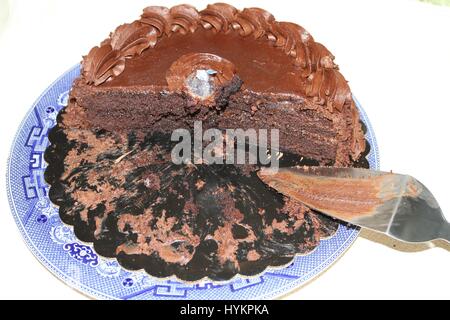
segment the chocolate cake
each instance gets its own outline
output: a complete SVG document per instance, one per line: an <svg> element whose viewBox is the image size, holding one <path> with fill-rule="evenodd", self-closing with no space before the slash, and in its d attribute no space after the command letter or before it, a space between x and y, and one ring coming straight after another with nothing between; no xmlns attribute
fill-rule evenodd
<svg viewBox="0 0 450 320"><path fill-rule="evenodd" d="M265 185L256 175L259 165L207 164L176 164L171 161L171 151L176 143L169 138L174 129L193 130L194 121L202 121L203 128L279 129L280 166L303 165L368 166L364 156L367 151L362 125L346 81L339 71L332 54L303 28L293 23L276 21L270 13L258 8L240 10L219 2L199 11L188 5L145 8L139 20L120 26L105 40L83 57L81 75L73 84L68 105L58 116L58 125L48 134L51 144L46 152L46 179L50 186L50 199L59 206L61 220L73 226L79 240L95 243L93 248L101 255L115 258L127 269L145 269L149 274L160 277L176 275L179 279L193 281L206 277L216 280L227 280L236 274L253 275L261 272L268 266L286 265L296 254L310 253L322 238L332 236L339 223L310 210L300 203L284 198Z"/></svg>

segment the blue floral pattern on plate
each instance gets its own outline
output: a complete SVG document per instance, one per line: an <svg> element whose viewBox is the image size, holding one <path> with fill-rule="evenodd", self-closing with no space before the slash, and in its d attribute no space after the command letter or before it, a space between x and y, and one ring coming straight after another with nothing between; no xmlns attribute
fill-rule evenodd
<svg viewBox="0 0 450 320"><path fill-rule="evenodd" d="M180 282L175 279L159 279L151 277L143 271L129 271L122 268L116 261L98 256L89 244L80 243L74 235L71 227L63 224L59 218L57 207L52 204L48 197L48 187L43 179L45 169L44 152L49 143L47 133L56 123L57 113L68 103L68 94L73 81L80 74L80 68L77 64L53 83L38 99L32 107L21 124L15 137L7 167L7 191L12 212L19 229L27 245L40 262L44 264L53 274L72 287L89 296L102 299L260 299L275 298L301 286L325 270L345 252L357 237L360 230L341 226L333 237L321 241L320 245L309 255L296 257L289 266L281 269L269 269L261 275L251 278L237 277L225 283L215 283L204 281L193 284ZM361 119L368 128L366 138L372 148L367 157L371 168L379 169L379 158L377 145L373 131L366 114L355 99L361 114Z"/></svg>

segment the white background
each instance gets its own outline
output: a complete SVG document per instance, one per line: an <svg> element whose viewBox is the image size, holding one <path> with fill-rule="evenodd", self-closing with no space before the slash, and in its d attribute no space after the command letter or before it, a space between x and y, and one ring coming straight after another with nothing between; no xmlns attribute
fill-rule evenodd
<svg viewBox="0 0 450 320"><path fill-rule="evenodd" d="M432 190L450 221L449 161L450 103L450 7L440 7L413 1L260 1L228 1L238 7L260 6L271 12L280 20L297 22L311 32L315 39L325 44L334 54L353 91L367 112L375 130L381 153L381 170L412 174ZM11 215L4 188L5 165L13 136L20 122L34 101L48 85L103 39L119 24L133 20L139 16L142 8L148 5L173 5L179 2L156 0L134 1L48 1L14 1L8 20L0 36L0 161L1 165L0 202L0 298L85 299L85 297L56 279L30 253L23 242ZM348 252L331 268L316 280L287 297L295 299L330 298L450 298L450 254L446 249L436 248L415 253L398 251L364 238L359 238ZM201 10L209 1L190 1ZM5 0L0 0L1 17L5 12Z"/></svg>

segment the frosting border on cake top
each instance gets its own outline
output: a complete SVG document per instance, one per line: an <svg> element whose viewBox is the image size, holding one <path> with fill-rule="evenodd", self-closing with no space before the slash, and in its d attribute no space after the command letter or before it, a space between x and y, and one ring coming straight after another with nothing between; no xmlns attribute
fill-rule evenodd
<svg viewBox="0 0 450 320"><path fill-rule="evenodd" d="M273 47L283 51L287 55L291 57L294 67L300 70L300 74L305 80L304 92L306 97L311 97L315 103L326 106L331 110L342 111L346 103L352 104L352 98L350 88L334 62L334 57L327 48L318 42L302 27L294 23L277 21L271 13L259 8L247 8L239 10L230 5L223 3L209 4L205 10L198 11L193 6L185 4L179 5L169 8L158 6L151 6L144 9L140 19L128 24L121 25L105 40L98 46L92 48L82 61L82 78L87 85L98 86L121 74L126 69L126 60L138 57L146 50L156 47L160 39L178 33L183 35L196 32L200 28L206 29L216 33L220 32L225 34L236 31L243 37L251 37L268 41Z"/></svg>

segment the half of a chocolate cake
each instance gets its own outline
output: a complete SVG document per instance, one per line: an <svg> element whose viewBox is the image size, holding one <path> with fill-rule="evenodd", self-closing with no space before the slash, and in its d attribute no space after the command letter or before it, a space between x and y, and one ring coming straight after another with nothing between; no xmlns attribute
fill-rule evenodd
<svg viewBox="0 0 450 320"><path fill-rule="evenodd" d="M123 266L130 269L145 269L149 274L160 277L175 275L180 279L193 281L206 277L216 280L226 280L237 274L253 275L261 272L268 266L285 265L297 254L306 254L317 246L321 238L331 236L339 224L295 202L287 199L264 185L255 174L260 165L176 164L171 161L171 152L175 143L169 138L175 129L193 129L194 122L201 121L203 129L279 129L280 165L368 165L362 160L366 146L359 116L346 81L338 70L331 53L299 25L276 21L270 13L258 8L251 8L240 11L228 4L212 4L200 12L188 5L145 8L140 20L119 26L100 46L94 48L83 59L81 76L74 82L68 106L58 115L58 123L49 136L51 144L45 155L49 165L45 176L51 186L50 197L59 207L62 220L74 226L78 239L94 243L96 252L107 257L116 257Z"/></svg>

